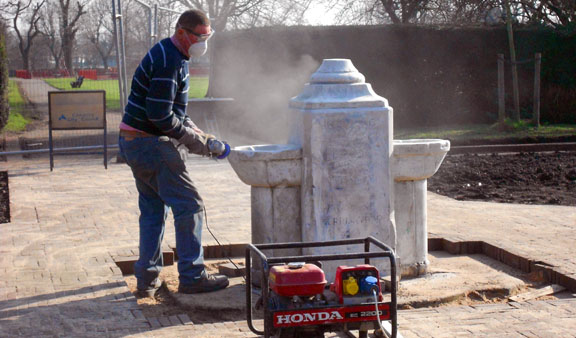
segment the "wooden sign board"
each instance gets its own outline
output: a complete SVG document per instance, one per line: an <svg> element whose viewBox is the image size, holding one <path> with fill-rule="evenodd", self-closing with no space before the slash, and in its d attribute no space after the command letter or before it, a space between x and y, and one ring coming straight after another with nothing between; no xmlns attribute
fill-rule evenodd
<svg viewBox="0 0 576 338"><path fill-rule="evenodd" d="M93 129L104 129L106 124L105 109L105 91L52 91L48 93L49 95L49 117L51 129L56 130Z"/></svg>
<svg viewBox="0 0 576 338"><path fill-rule="evenodd" d="M55 153L86 148L87 147L79 147L54 149L53 130L68 130L99 129L103 129L104 166L107 168L107 145L106 106L105 90L94 90L92 91L52 91L48 92L49 113L49 132L50 170L52 171L54 166L54 162L53 158Z"/></svg>

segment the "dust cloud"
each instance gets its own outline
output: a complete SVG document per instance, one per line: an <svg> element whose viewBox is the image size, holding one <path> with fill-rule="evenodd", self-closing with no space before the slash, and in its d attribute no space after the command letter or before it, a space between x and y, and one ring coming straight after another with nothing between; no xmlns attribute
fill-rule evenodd
<svg viewBox="0 0 576 338"><path fill-rule="evenodd" d="M223 136L235 146L254 144L280 144L288 142L294 124L297 120L297 113L289 108L289 100L300 93L310 76L319 66L321 62L308 55L303 55L295 60L287 52L275 50L274 56L280 54L281 60L287 61L278 63L278 59L267 60L268 56L266 51L262 51L258 54L229 64L222 63L218 65L219 80L217 92L221 92L235 100L230 111L225 114L219 121Z"/></svg>

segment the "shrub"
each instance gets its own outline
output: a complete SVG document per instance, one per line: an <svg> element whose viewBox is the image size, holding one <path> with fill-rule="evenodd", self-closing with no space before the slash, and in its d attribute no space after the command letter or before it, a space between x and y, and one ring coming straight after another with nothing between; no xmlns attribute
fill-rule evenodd
<svg viewBox="0 0 576 338"><path fill-rule="evenodd" d="M9 115L8 92L8 71L6 51L5 40L5 28L4 24L0 20L0 130L2 130L7 123Z"/></svg>

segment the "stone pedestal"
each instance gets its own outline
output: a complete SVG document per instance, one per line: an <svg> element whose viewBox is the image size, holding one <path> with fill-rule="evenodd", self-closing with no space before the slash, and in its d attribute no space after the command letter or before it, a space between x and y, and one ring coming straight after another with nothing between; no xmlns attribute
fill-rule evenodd
<svg viewBox="0 0 576 338"><path fill-rule="evenodd" d="M301 115L302 130L301 139L303 163L302 186L302 241L323 241L374 236L393 248L397 245L392 210L392 182L390 168L392 149L392 110L386 99L375 94L370 85L364 82L364 76L358 72L348 59L330 59L324 61L300 95L291 100L290 106ZM308 254L320 254L364 251L362 246L355 247L319 248L308 249ZM326 276L330 281L338 265L352 265L361 264L362 260L350 261L323 262ZM389 270L384 260L374 262L381 270Z"/></svg>
<svg viewBox="0 0 576 338"><path fill-rule="evenodd" d="M295 110L295 124L289 145L262 145L235 147L228 158L241 181L252 186L252 243L314 242L374 236L396 250L402 275L413 276L425 273L427 268L426 180L436 172L450 146L449 140L392 140L392 108L388 106L387 100L375 94L370 85L364 82L364 76L357 71L348 59L329 59L324 62L299 95L291 100L290 107ZM339 248L314 248L302 253L313 254L360 252L364 250L363 246ZM327 279L332 281L337 266L362 264L364 260L323 262ZM296 250L283 250L278 252L266 252L272 256L300 255ZM386 261L382 259L372 261L385 275L389 270Z"/></svg>
<svg viewBox="0 0 576 338"><path fill-rule="evenodd" d="M438 169L450 147L450 142L446 140L430 139L417 139L413 140L394 140L394 147L392 169L394 179L395 201L394 206L397 231L397 245L396 252L399 264L399 270L402 276L418 276L426 273L429 263L427 257L428 250L427 221L427 179L433 175Z"/></svg>
<svg viewBox="0 0 576 338"><path fill-rule="evenodd" d="M257 244L264 243L301 242L301 193L300 189L301 179L301 148L294 145L254 145L234 148L229 157L229 161L241 180L251 186L251 217L252 243ZM272 256L291 255L301 254L300 250L292 249L286 249L275 252L266 252Z"/></svg>

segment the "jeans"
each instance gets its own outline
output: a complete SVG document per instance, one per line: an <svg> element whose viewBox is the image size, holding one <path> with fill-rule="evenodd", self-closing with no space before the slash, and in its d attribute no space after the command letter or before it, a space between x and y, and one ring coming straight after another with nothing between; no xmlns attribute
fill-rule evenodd
<svg viewBox="0 0 576 338"><path fill-rule="evenodd" d="M139 225L140 229L139 252L139 259L135 264L135 273L138 289L144 290L151 287L158 276L163 265L161 246L164 233L166 218L170 207L173 211L177 247L179 280L181 284L192 284L200 278L204 271L201 237L203 221L203 202L186 169L185 163L173 143L166 137L127 138L120 136L119 143L121 153L132 170L139 196L139 206L140 212Z"/></svg>

